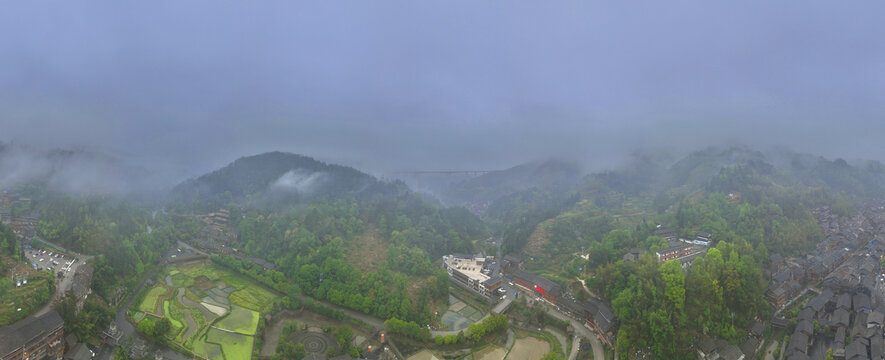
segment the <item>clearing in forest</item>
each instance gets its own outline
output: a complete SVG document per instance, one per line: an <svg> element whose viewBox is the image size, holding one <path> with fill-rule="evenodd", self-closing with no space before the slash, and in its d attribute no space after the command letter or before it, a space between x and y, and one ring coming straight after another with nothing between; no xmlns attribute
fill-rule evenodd
<svg viewBox="0 0 885 360"><path fill-rule="evenodd" d="M376 272L381 264L386 260L387 254L387 247L384 243L378 230L374 225L370 225L365 232L355 237L350 243L347 261L363 272Z"/></svg>
<svg viewBox="0 0 885 360"><path fill-rule="evenodd" d="M545 253L544 247L549 241L550 237L549 228L556 219L548 219L538 224L533 233L529 237L525 246L525 252L530 255L539 256Z"/></svg>

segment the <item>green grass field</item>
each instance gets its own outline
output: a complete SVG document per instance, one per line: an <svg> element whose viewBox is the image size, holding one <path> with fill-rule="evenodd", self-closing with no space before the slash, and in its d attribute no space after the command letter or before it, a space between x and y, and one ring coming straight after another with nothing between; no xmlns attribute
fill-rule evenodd
<svg viewBox="0 0 885 360"><path fill-rule="evenodd" d="M264 288L255 285L251 285L247 287L232 293L229 298L231 304L238 305L253 310L266 313L270 310L277 296Z"/></svg>
<svg viewBox="0 0 885 360"><path fill-rule="evenodd" d="M250 336L225 332L214 328L209 330L206 337L206 342L210 344L217 344L221 345L225 360L226 359L250 359L252 354L253 338Z"/></svg>
<svg viewBox="0 0 885 360"><path fill-rule="evenodd" d="M178 319L183 319L179 309L174 309L178 311L177 316L173 316L175 311L171 311L169 307L174 308L174 305L170 306L170 301L166 300L164 303L164 314L169 320L172 325L172 329L170 330L170 334L175 338L185 330L187 325Z"/></svg>
<svg viewBox="0 0 885 360"><path fill-rule="evenodd" d="M255 335L259 320L259 313L239 306L234 305L231 312L225 317L221 319L216 323L216 327L223 329L228 330L247 335Z"/></svg>
<svg viewBox="0 0 885 360"><path fill-rule="evenodd" d="M244 289L248 287L252 287L255 281L249 279L241 275L235 274L230 272L229 274L218 279L224 282L229 286L231 286L237 289Z"/></svg>
<svg viewBox="0 0 885 360"><path fill-rule="evenodd" d="M188 287L194 285L194 280L186 275L178 272L174 274L170 274L171 279L174 287L178 288L179 287Z"/></svg>
<svg viewBox="0 0 885 360"><path fill-rule="evenodd" d="M209 359L214 360L224 360L225 358L222 349L221 345L209 343L204 344L206 355Z"/></svg>
<svg viewBox="0 0 885 360"><path fill-rule="evenodd" d="M214 264L200 264L198 265L193 265L180 268L178 270L192 279L201 276L205 276L211 280L218 280L225 276L232 275L229 271Z"/></svg>
<svg viewBox="0 0 885 360"><path fill-rule="evenodd" d="M162 285L157 285L148 292L141 304L139 304L138 309L143 312L152 313L156 313L156 304L159 296L166 293L167 289Z"/></svg>

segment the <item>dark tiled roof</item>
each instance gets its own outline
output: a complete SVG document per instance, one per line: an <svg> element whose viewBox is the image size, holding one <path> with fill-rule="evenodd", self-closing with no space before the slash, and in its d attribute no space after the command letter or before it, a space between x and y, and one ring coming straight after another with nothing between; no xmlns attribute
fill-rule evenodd
<svg viewBox="0 0 885 360"><path fill-rule="evenodd" d="M786 319L782 317L773 317L771 320L772 325L775 326L781 327L785 327L788 323Z"/></svg>
<svg viewBox="0 0 885 360"><path fill-rule="evenodd" d="M70 350L65 353L64 358L66 360L88 360L92 358L91 353L84 343L79 343L74 347Z"/></svg>
<svg viewBox="0 0 885 360"><path fill-rule="evenodd" d="M548 294L555 297L559 297L561 294L561 290L560 286L550 280L540 276L520 270L514 272L513 276L523 279L530 282L535 285L543 289Z"/></svg>
<svg viewBox="0 0 885 360"><path fill-rule="evenodd" d="M729 360L736 360L740 359L743 355L742 351L737 346L733 345L728 345L723 348L719 350L720 359Z"/></svg>
<svg viewBox="0 0 885 360"><path fill-rule="evenodd" d="M860 358L861 359L868 359L867 354L867 350L865 346L859 341L854 341L846 347L846 360L852 360Z"/></svg>
<svg viewBox="0 0 885 360"><path fill-rule="evenodd" d="M809 335L813 335L814 333L814 328L813 323L809 320L803 320L798 322L795 329L796 332L801 332Z"/></svg>
<svg viewBox="0 0 885 360"><path fill-rule="evenodd" d="M883 359L883 352L885 352L885 348L883 348L883 339L881 333L877 333L870 338L870 353L872 359Z"/></svg>
<svg viewBox="0 0 885 360"><path fill-rule="evenodd" d="M836 310L833 314L832 319L833 324L839 326L846 326L850 325L850 316L849 312L845 309L840 308Z"/></svg>
<svg viewBox="0 0 885 360"><path fill-rule="evenodd" d="M520 264L524 261L523 260L509 255L507 255L503 257L503 261L509 262L515 264Z"/></svg>
<svg viewBox="0 0 885 360"><path fill-rule="evenodd" d="M812 320L814 317L815 311L812 309L807 307L800 311L797 317L797 321L808 320Z"/></svg>
<svg viewBox="0 0 885 360"><path fill-rule="evenodd" d="M606 332L613 326L615 320L612 308L607 303L594 299L590 299L584 306L585 311L589 312L592 316L596 325L601 331Z"/></svg>
<svg viewBox="0 0 885 360"><path fill-rule="evenodd" d="M759 340L749 337L740 347L741 350L746 357L746 359L752 359L754 356L757 349L759 345Z"/></svg>
<svg viewBox="0 0 885 360"><path fill-rule="evenodd" d="M790 360L810 360L810 357L803 353L799 352L793 352L785 359Z"/></svg>
<svg viewBox="0 0 885 360"><path fill-rule="evenodd" d="M698 345L699 349L707 355L709 355L716 348L714 340L711 338L707 337L707 338L702 339Z"/></svg>
<svg viewBox="0 0 885 360"><path fill-rule="evenodd" d="M816 312L820 312L824 308L826 304L832 300L834 294L829 290L824 290L821 294L817 296L807 303L806 306L812 308Z"/></svg>
<svg viewBox="0 0 885 360"><path fill-rule="evenodd" d="M763 334L764 328L764 327L761 321L756 321L749 329L750 333L756 336L760 336Z"/></svg>
<svg viewBox="0 0 885 360"><path fill-rule="evenodd" d="M560 300L557 304L559 307L573 314L578 314L583 316L584 307L576 301L568 298L565 298Z"/></svg>
<svg viewBox="0 0 885 360"><path fill-rule="evenodd" d="M788 351L791 350L796 350L805 353L807 350L808 340L808 336L800 332L796 332L791 336L788 347Z"/></svg>
<svg viewBox="0 0 885 360"><path fill-rule="evenodd" d="M837 308L843 308L847 310L851 309L851 302L852 304L851 294L847 293L843 293L838 297L837 302Z"/></svg>
<svg viewBox="0 0 885 360"><path fill-rule="evenodd" d="M249 261L266 269L277 270L277 266L274 264L270 262L260 258L252 257L250 257L245 259Z"/></svg>
<svg viewBox="0 0 885 360"><path fill-rule="evenodd" d="M496 283L501 281L501 278L498 276L493 276L483 282L483 285L487 285L486 286L495 284Z"/></svg>
<svg viewBox="0 0 885 360"><path fill-rule="evenodd" d="M854 324L851 330L851 336L862 335L866 332L866 326L867 312L860 312L855 314Z"/></svg>
<svg viewBox="0 0 885 360"><path fill-rule="evenodd" d="M674 244L674 246L669 246L671 247L661 249L656 252L659 255L663 255L680 251L685 249L691 247L691 245L685 244L679 243L681 244Z"/></svg>
<svg viewBox="0 0 885 360"><path fill-rule="evenodd" d="M28 317L14 324L0 328L0 357L4 356L20 347L28 341L43 335L56 328L63 325L63 321L61 317L57 312L53 310L39 317Z"/></svg>
<svg viewBox="0 0 885 360"><path fill-rule="evenodd" d="M871 307L870 298L867 294L860 293L853 296L853 306L856 313L862 309L870 309Z"/></svg>
<svg viewBox="0 0 885 360"><path fill-rule="evenodd" d="M845 327L839 327L837 328L834 339L834 347L844 347L845 339Z"/></svg>
<svg viewBox="0 0 885 360"><path fill-rule="evenodd" d="M868 327L869 325L870 324L883 325L883 322L885 322L885 314L882 313L877 311L873 311L875 312L870 313L867 319Z"/></svg>

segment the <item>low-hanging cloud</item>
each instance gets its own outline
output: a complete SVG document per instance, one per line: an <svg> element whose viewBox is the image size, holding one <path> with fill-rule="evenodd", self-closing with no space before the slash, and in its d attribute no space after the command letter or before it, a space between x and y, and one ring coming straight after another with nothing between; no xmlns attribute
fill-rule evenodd
<svg viewBox="0 0 885 360"><path fill-rule="evenodd" d="M270 189L276 191L280 191L293 192L299 195L305 196L310 195L327 180L329 175L324 172L313 172L302 169L294 169L285 173L271 184Z"/></svg>
<svg viewBox="0 0 885 360"><path fill-rule="evenodd" d="M882 3L813 3L802 6L753 0L736 3L629 3L611 2L480 4L473 2L297 2L144 4L102 0L94 4L14 2L0 16L0 51L0 140L52 148L92 146L119 158L137 157L152 174L166 166L167 185L214 170L241 156L275 150L293 152L379 174L405 170L493 170L552 156L575 159L591 170L610 168L637 148L674 147L694 149L726 143L747 143L752 146L780 146L834 157L883 159L885 52L879 39L885 28Z"/></svg>
<svg viewBox="0 0 885 360"><path fill-rule="evenodd" d="M30 182L44 183L48 190L80 195L93 195L100 194L125 195L142 194L159 190L166 184L157 180L154 173L121 159L114 158L103 154L80 150L48 150L14 144L6 145L0 144L0 189Z"/></svg>

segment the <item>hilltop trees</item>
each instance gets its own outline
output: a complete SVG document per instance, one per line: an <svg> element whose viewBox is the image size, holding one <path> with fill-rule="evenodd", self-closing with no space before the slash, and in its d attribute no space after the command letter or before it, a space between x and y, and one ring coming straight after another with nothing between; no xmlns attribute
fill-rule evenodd
<svg viewBox="0 0 885 360"><path fill-rule="evenodd" d="M754 316L759 315L766 307L764 299L764 281L754 256L754 251L746 242L740 241L735 244L720 242L718 246L709 250L705 259L696 259L689 270L684 270L678 261L671 260L661 264L651 255L645 255L639 261L611 263L602 267L590 284L613 300L612 305L620 324L615 350L624 353L633 350L649 349L657 358L683 358L691 338L704 332L728 339L735 339L738 334L737 330L748 325Z"/></svg>

